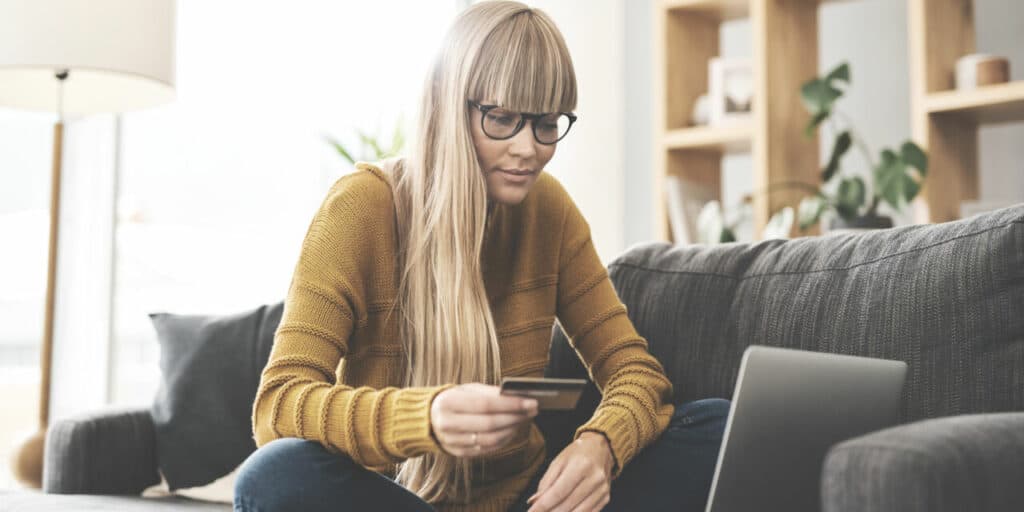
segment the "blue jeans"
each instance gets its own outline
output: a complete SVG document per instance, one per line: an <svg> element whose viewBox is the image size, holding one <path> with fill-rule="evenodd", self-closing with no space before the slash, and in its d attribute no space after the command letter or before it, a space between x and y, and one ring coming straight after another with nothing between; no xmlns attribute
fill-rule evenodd
<svg viewBox="0 0 1024 512"><path fill-rule="evenodd" d="M260 512L287 510L321 511L370 510L435 511L433 507L396 482L379 473L366 469L342 454L331 454L319 442L294 438L281 438L268 443L249 456L240 469L235 483L234 506L235 511ZM636 455L611 484L610 501L602 511L642 510L647 511L700 511L705 507L729 409L730 402L722 399L704 399L677 405L666 431ZM518 512L527 510L526 500L534 493L548 466L557 453L551 453L510 510Z"/></svg>

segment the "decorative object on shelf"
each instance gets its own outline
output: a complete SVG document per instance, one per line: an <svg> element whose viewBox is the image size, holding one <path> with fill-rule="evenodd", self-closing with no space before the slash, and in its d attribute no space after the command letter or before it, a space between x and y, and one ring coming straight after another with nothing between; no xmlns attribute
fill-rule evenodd
<svg viewBox="0 0 1024 512"><path fill-rule="evenodd" d="M1008 82L1010 74L1009 69L1009 63L1008 58L986 54L975 53L961 57L956 61L955 74L955 85L957 90L968 90L983 86Z"/></svg>
<svg viewBox="0 0 1024 512"><path fill-rule="evenodd" d="M673 243L679 245L698 243L700 239L697 220L701 211L705 204L717 197L717 190L702 184L693 182L688 182L677 176L670 175L666 179L666 198L668 209L670 225L672 232Z"/></svg>
<svg viewBox="0 0 1024 512"><path fill-rule="evenodd" d="M337 139L329 135L324 135L325 141L333 147L343 159L352 165L360 161L377 161L399 155L405 144L405 136L402 119L399 118L392 133L390 142L385 143L378 134L371 135L359 129L355 130L361 145L360 152L356 154Z"/></svg>
<svg viewBox="0 0 1024 512"><path fill-rule="evenodd" d="M51 369L55 320L54 316L60 211L62 156L65 114L87 114L136 110L172 101L175 95L175 0L93 0L86 2L75 0L15 0L0 2L0 104L33 110L56 112L59 120L54 125L50 201L49 252L43 337L41 345L39 431L22 441L15 451L11 462L13 475L26 486L41 488L44 443L49 424Z"/></svg>
<svg viewBox="0 0 1024 512"><path fill-rule="evenodd" d="M728 122L741 121L750 121L752 114L753 82L751 59L739 58L724 58L716 57L709 60L710 125L716 125Z"/></svg>
<svg viewBox="0 0 1024 512"><path fill-rule="evenodd" d="M702 126L710 124L710 97L707 93L701 95L695 100L690 119L691 126Z"/></svg>
<svg viewBox="0 0 1024 512"><path fill-rule="evenodd" d="M857 133L849 119L835 108L835 103L845 92L837 87L842 83L851 84L849 64L843 63L824 76L807 81L801 87L801 99L813 117L804 130L809 138L823 122L828 121L836 135L829 160L821 172L822 184L813 195L804 198L799 205L798 217L800 230L805 230L817 223L826 212L835 213L830 227L834 229L847 229L884 228L893 226L891 218L879 215L878 207L884 202L897 211L902 211L919 192L927 171L927 157L924 151L910 140L905 141L897 151L886 148L881 151L879 160L875 161L863 140ZM872 169L870 191L861 175L846 176L840 169L840 162L845 153L855 143ZM841 132L834 115L842 117L846 126Z"/></svg>
<svg viewBox="0 0 1024 512"><path fill-rule="evenodd" d="M718 201L714 200L706 202L698 215L697 223L698 243L709 245L739 241L739 228L745 223L750 221L752 212L753 193L744 197L737 207L724 210ZM795 215L792 207L784 207L773 215L765 226L763 234L764 239L787 239L792 230Z"/></svg>

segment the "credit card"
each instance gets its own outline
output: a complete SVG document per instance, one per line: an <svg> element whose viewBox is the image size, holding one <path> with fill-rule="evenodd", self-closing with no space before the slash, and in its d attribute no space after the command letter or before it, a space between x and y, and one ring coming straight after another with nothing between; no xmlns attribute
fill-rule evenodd
<svg viewBox="0 0 1024 512"><path fill-rule="evenodd" d="M524 377L507 377L502 379L500 393L504 395L522 396L537 399L539 410L571 410L575 408L578 400L588 381L583 379L540 378Z"/></svg>

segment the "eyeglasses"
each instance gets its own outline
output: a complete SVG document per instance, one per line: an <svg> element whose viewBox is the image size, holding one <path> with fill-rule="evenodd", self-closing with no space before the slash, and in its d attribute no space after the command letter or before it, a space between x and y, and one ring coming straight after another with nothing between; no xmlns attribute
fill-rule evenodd
<svg viewBox="0 0 1024 512"><path fill-rule="evenodd" d="M554 144L563 138L577 119L576 114L565 112L541 113L533 114L510 111L496 105L483 105L471 100L467 102L481 111L481 126L484 133L490 138L496 140L506 140L516 135L522 128L528 119L532 121L532 131L537 142L546 145Z"/></svg>

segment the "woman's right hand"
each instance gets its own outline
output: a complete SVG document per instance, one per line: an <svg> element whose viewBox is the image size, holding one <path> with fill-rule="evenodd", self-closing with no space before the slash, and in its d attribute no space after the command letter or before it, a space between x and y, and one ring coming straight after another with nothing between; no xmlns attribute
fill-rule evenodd
<svg viewBox="0 0 1024 512"><path fill-rule="evenodd" d="M451 455L462 457L475 457L493 452L508 444L516 435L518 428L531 421L538 413L537 400L500 394L500 387L476 382L462 384L448 389L435 396L431 404L430 419L433 432L444 451ZM478 435L474 444L474 431ZM524 409L524 402L530 405Z"/></svg>

